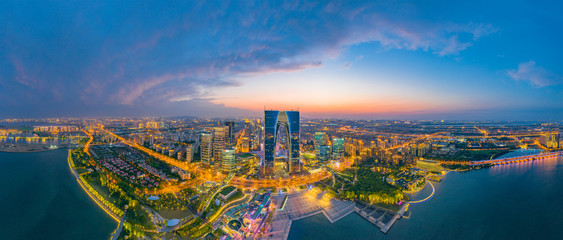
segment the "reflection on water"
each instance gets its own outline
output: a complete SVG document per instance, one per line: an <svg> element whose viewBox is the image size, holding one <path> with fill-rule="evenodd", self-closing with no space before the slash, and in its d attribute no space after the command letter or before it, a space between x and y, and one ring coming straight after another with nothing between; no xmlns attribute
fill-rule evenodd
<svg viewBox="0 0 563 240"><path fill-rule="evenodd" d="M0 136L0 143L12 143L17 144L15 143L36 144L61 145L62 144L75 144L79 142L82 137L78 136L74 136L61 138L48 137L28 136Z"/></svg>
<svg viewBox="0 0 563 240"><path fill-rule="evenodd" d="M537 149L518 149L518 150L504 154L496 158L497 159L509 158L516 157L532 155L537 154L544 152L543 150Z"/></svg>
<svg viewBox="0 0 563 240"><path fill-rule="evenodd" d="M531 161L516 163L492 166L489 173L492 176L500 174L517 174L519 175L524 174L534 168L538 168L543 169L543 174L553 174L556 172L552 171L557 167L558 163L558 157L552 157L554 158L549 158Z"/></svg>
<svg viewBox="0 0 563 240"><path fill-rule="evenodd" d="M454 239L560 239L563 234L563 209L560 204L563 194L563 157L556 157L541 160L494 166L484 169L465 172L450 172L441 183L435 183L436 193L433 198L424 203L411 205L410 209L412 213L410 219L401 219L385 234L356 214L352 214L345 218L346 222L332 224L322 216L293 221L288 239L313 239L319 236L325 239ZM520 154L530 153L521 151Z"/></svg>
<svg viewBox="0 0 563 240"><path fill-rule="evenodd" d="M558 165L557 156L552 158L538 160L515 163L500 165L496 165L491 167L489 173L492 176L503 174L516 174L521 175L526 173L533 168L540 169L545 169L544 174L553 174L553 170ZM535 149L520 149L513 152L508 153L501 156L497 159L515 157L532 155L537 154L544 152L543 150Z"/></svg>

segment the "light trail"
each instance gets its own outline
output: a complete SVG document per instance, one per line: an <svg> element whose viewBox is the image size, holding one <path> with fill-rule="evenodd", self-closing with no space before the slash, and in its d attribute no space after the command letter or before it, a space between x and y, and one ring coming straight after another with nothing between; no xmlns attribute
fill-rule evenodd
<svg viewBox="0 0 563 240"><path fill-rule="evenodd" d="M88 132L83 129L82 130L85 134L89 136L89 140L86 143L84 147L84 151L87 155L91 157L91 155L89 151L89 149L90 145L93 140L93 136Z"/></svg>

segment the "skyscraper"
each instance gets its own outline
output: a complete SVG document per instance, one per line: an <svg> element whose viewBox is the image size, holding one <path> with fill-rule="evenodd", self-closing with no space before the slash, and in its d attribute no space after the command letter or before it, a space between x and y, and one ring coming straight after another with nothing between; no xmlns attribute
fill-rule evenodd
<svg viewBox="0 0 563 240"><path fill-rule="evenodd" d="M230 149L227 149L223 150L222 157L222 169L225 171L229 172L233 170L235 166L235 159L234 150L229 148Z"/></svg>
<svg viewBox="0 0 563 240"><path fill-rule="evenodd" d="M234 146L235 142L234 130L235 124L235 123L231 121L227 121L226 123L225 121L225 126L229 127L227 137L227 141L226 145L227 145L230 147Z"/></svg>
<svg viewBox="0 0 563 240"><path fill-rule="evenodd" d="M223 149L224 151L227 140L228 128L230 127L225 126L223 127L214 127L213 130L213 157L214 162L221 163L222 161Z"/></svg>
<svg viewBox="0 0 563 240"><path fill-rule="evenodd" d="M326 146L327 146L326 136L324 132L315 132L314 137L315 158L315 159L320 160L327 160L326 157L327 151L325 147Z"/></svg>
<svg viewBox="0 0 563 240"><path fill-rule="evenodd" d="M285 131L288 142L288 159L289 173L301 173L299 142L300 144L300 124L299 111L283 111L265 110L264 133L264 145L265 155L262 163L261 164L261 170L262 176L272 176L274 173L274 168L275 150L278 139L278 131L280 130Z"/></svg>
<svg viewBox="0 0 563 240"><path fill-rule="evenodd" d="M559 148L560 133L551 133L550 134L542 135L540 136L539 141L540 144L547 148Z"/></svg>
<svg viewBox="0 0 563 240"><path fill-rule="evenodd" d="M320 147L320 151L318 159L322 161L328 161L331 155L331 149L329 145L323 145L321 146Z"/></svg>
<svg viewBox="0 0 563 240"><path fill-rule="evenodd" d="M332 159L339 160L340 160L344 152L344 138L333 138L332 141Z"/></svg>
<svg viewBox="0 0 563 240"><path fill-rule="evenodd" d="M212 147L213 135L209 133L203 133L201 136L201 146L200 144L201 150L201 162L205 164L211 164L212 160Z"/></svg>
<svg viewBox="0 0 563 240"><path fill-rule="evenodd" d="M250 137L252 133L251 123L248 118L245 121L245 136Z"/></svg>
<svg viewBox="0 0 563 240"><path fill-rule="evenodd" d="M249 152L250 150L250 141L248 137L242 137L241 146L240 152Z"/></svg>
<svg viewBox="0 0 563 240"><path fill-rule="evenodd" d="M186 145L185 152L185 161L187 162L191 162L193 157L193 144L190 143Z"/></svg>

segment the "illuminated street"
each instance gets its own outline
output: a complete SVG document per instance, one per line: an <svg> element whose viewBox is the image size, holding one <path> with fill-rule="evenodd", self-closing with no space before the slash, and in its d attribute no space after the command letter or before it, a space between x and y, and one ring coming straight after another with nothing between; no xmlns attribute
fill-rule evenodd
<svg viewBox="0 0 563 240"><path fill-rule="evenodd" d="M97 1L0 0L0 193L0 240L84 240L235 240L258 239L295 240L432 239L459 240L560 239L563 234L563 207L563 137L562 1L372 1L360 0L206 1Z"/></svg>

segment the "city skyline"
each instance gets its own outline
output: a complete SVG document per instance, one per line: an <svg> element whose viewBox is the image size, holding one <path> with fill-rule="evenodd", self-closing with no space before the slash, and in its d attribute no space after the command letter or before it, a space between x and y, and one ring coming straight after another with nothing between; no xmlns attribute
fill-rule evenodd
<svg viewBox="0 0 563 240"><path fill-rule="evenodd" d="M563 211L558 200L563 198L563 48L563 3L554 1L334 0L274 0L104 1L0 0L0 213L0 240L33 239L130 240L249 239L276 240L324 239L329 240L398 239L561 239Z"/></svg>
<svg viewBox="0 0 563 240"><path fill-rule="evenodd" d="M558 14L560 3L495 2L393 2L284 2L245 4L241 2L133 3L78 3L35 1L26 2L0 2L0 21L5 31L0 32L0 110L5 118L38 117L152 116L175 116L222 117L261 116L264 106L279 109L299 108L303 118L522 120L560 120L563 116L563 73L560 67L562 21Z"/></svg>

